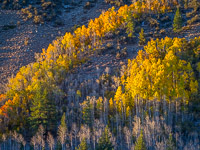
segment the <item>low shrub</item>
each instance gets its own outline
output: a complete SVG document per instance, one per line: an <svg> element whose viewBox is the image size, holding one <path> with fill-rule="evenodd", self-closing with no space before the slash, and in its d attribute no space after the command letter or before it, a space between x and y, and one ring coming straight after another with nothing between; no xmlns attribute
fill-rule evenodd
<svg viewBox="0 0 200 150"><path fill-rule="evenodd" d="M194 17L187 21L187 24L191 25L192 24L199 21L200 19L199 15L195 15Z"/></svg>
<svg viewBox="0 0 200 150"><path fill-rule="evenodd" d="M43 18L41 15L36 15L38 16L34 16L34 18L33 22L36 24L43 24L44 23Z"/></svg>

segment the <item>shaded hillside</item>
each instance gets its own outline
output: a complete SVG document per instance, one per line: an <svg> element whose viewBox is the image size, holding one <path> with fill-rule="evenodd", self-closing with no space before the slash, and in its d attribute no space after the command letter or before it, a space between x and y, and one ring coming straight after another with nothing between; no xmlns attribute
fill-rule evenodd
<svg viewBox="0 0 200 150"><path fill-rule="evenodd" d="M24 15L20 11L14 10L0 10L0 34L1 32L0 41L0 53L1 53L0 57L1 65L0 63L1 68L0 75L0 86L1 91L5 88L1 85L6 83L8 78L13 74L15 75L19 68L30 63L35 61L34 57L35 53L39 53L42 52L42 48L47 48L49 44L56 38L60 36L63 36L65 32L74 30L75 25L87 24L89 19L95 18L100 14L102 10L109 6L102 2L98 2L93 8L86 10L82 7L86 4L84 2L79 6L74 7L69 11L65 12L65 8L60 10L64 12L58 17L62 18L63 25L55 26L54 22L47 22L43 25L35 25L32 20L26 21L23 20Z"/></svg>

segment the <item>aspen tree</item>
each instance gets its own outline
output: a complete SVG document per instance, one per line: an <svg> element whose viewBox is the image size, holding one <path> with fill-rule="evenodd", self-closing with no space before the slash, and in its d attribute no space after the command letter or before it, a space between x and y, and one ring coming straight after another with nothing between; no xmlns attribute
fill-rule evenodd
<svg viewBox="0 0 200 150"><path fill-rule="evenodd" d="M64 112L61 119L61 123L59 127L58 128L58 140L60 143L62 147L62 150L65 150L65 144L67 136L67 132L66 119L65 113Z"/></svg>

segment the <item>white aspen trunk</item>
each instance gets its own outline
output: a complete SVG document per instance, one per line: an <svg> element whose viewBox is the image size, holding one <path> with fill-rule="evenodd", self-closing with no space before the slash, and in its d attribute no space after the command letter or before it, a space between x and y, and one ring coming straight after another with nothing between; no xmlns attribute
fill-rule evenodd
<svg viewBox="0 0 200 150"><path fill-rule="evenodd" d="M107 103L106 105L107 100L108 99L104 98L103 106L104 110L103 114L104 112L104 121L106 125L107 123L106 115L107 107Z"/></svg>
<svg viewBox="0 0 200 150"><path fill-rule="evenodd" d="M94 150L96 149L96 144L95 146L96 142L95 144L96 140L96 135L94 135L93 146Z"/></svg>
<svg viewBox="0 0 200 150"><path fill-rule="evenodd" d="M120 144L121 150L123 149L122 140L123 142L122 138L121 125L120 127L119 130L120 128L119 134L120 132Z"/></svg>
<svg viewBox="0 0 200 150"><path fill-rule="evenodd" d="M71 135L71 149L73 150L73 137Z"/></svg>
<svg viewBox="0 0 200 150"><path fill-rule="evenodd" d="M176 123L177 121L177 116L178 118L177 114L178 116L177 112L178 114L177 110L177 106L178 108L177 103L177 98L175 104L176 110L175 108L176 118Z"/></svg>
<svg viewBox="0 0 200 150"><path fill-rule="evenodd" d="M93 122L95 118L94 114L95 106L95 100L96 102L95 97L93 97L92 100L92 107L93 105L92 112L92 125L93 127Z"/></svg>
<svg viewBox="0 0 200 150"><path fill-rule="evenodd" d="M148 108L147 108L149 112L149 118L152 118L151 113L151 108L150 110L151 104L151 102L150 101L146 102L148 103Z"/></svg>
<svg viewBox="0 0 200 150"><path fill-rule="evenodd" d="M77 145L76 133L75 134L75 148Z"/></svg>
<svg viewBox="0 0 200 150"><path fill-rule="evenodd" d="M141 111L142 123L144 122L144 110L143 106L144 102L143 98L140 100L141 102L140 101L141 105L140 103Z"/></svg>
<svg viewBox="0 0 200 150"><path fill-rule="evenodd" d="M123 104L121 100L121 113L122 117L121 121L123 124L124 120L124 115Z"/></svg>
<svg viewBox="0 0 200 150"><path fill-rule="evenodd" d="M138 116L140 119L141 121L141 112L140 103L140 99L138 97L137 101L138 109Z"/></svg>
<svg viewBox="0 0 200 150"><path fill-rule="evenodd" d="M153 104L154 116L153 120L156 120L157 112L156 100L153 100Z"/></svg>
<svg viewBox="0 0 200 150"><path fill-rule="evenodd" d="M117 133L117 138L119 133L117 132L119 131L118 128L118 113L116 113L116 121Z"/></svg>
<svg viewBox="0 0 200 150"><path fill-rule="evenodd" d="M129 113L129 130L131 131L132 122L131 115L131 110Z"/></svg>
<svg viewBox="0 0 200 150"><path fill-rule="evenodd" d="M62 144L62 150L64 150L64 144Z"/></svg>
<svg viewBox="0 0 200 150"><path fill-rule="evenodd" d="M173 112L172 111L176 113L176 109L175 111L176 107L175 104L177 103L173 102L172 101L171 111L169 112ZM171 113L170 117L171 115L171 126L173 123L173 119L174 113ZM175 115L176 115L176 114L175 113Z"/></svg>
<svg viewBox="0 0 200 150"><path fill-rule="evenodd" d="M10 147L12 149L11 137L10 139L9 137Z"/></svg>
<svg viewBox="0 0 200 150"><path fill-rule="evenodd" d="M166 102L167 104L166 99L164 95L163 102L163 107L164 111L163 109L164 113L163 111L164 117L164 119L167 120L167 109Z"/></svg>
<svg viewBox="0 0 200 150"><path fill-rule="evenodd" d="M135 102L136 106L136 116L139 117L138 106L138 96L136 96L136 104Z"/></svg>
<svg viewBox="0 0 200 150"><path fill-rule="evenodd" d="M94 38L93 49L95 47L96 43L96 33L94 31Z"/></svg>
<svg viewBox="0 0 200 150"><path fill-rule="evenodd" d="M171 102L169 100L168 109L168 119L167 124L169 124L170 116L170 104Z"/></svg>

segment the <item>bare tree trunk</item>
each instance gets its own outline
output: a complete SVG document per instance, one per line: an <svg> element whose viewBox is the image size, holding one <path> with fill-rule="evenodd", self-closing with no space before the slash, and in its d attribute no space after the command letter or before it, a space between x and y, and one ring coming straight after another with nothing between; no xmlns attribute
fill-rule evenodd
<svg viewBox="0 0 200 150"><path fill-rule="evenodd" d="M72 133L70 137L71 143L71 149L73 150L73 138Z"/></svg>

